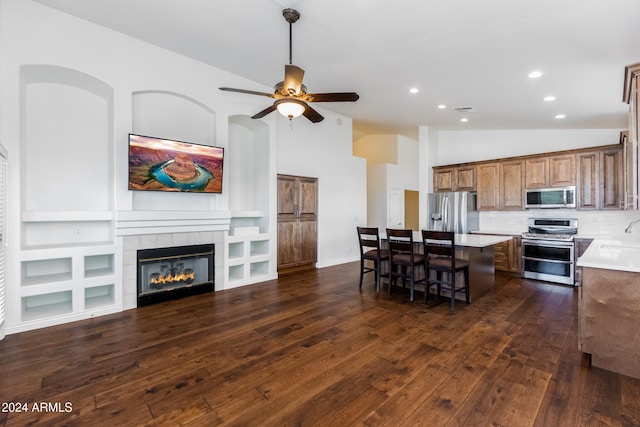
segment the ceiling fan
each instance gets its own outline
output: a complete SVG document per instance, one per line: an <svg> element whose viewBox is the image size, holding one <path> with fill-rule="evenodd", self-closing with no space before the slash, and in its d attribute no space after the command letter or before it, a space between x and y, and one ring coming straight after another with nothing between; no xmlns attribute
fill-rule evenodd
<svg viewBox="0 0 640 427"><path fill-rule="evenodd" d="M302 83L304 72L302 68L292 64L292 24L296 22L300 16L299 12L293 9L287 8L282 12L285 19L289 24L289 64L285 65L284 80L274 85L274 94L263 92L225 87L218 88L222 90L269 97L276 99L272 105L252 116L252 119L259 119L277 109L282 114L290 119L303 115L313 123L321 122L325 118L307 104L311 102L353 102L359 100L359 95L354 92L326 93L307 93L307 89Z"/></svg>

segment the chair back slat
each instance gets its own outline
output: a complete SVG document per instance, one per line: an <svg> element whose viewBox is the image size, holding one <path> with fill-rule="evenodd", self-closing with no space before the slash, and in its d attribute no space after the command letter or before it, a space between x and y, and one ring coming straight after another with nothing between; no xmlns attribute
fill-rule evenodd
<svg viewBox="0 0 640 427"><path fill-rule="evenodd" d="M372 227L357 227L357 230L361 251L365 251L370 248L380 249L380 244L379 233L378 228Z"/></svg>
<svg viewBox="0 0 640 427"><path fill-rule="evenodd" d="M453 267L455 260L455 237L453 232L440 231L426 230L422 230L424 250L425 255L434 255L442 257L451 257Z"/></svg>
<svg viewBox="0 0 640 427"><path fill-rule="evenodd" d="M387 237L389 248L392 253L406 253L413 254L413 230L395 229L386 229Z"/></svg>

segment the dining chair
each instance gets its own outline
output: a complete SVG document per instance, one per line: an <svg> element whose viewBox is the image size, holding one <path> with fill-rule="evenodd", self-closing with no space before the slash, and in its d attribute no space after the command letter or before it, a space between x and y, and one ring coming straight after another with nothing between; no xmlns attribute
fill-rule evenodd
<svg viewBox="0 0 640 427"><path fill-rule="evenodd" d="M425 274L426 278L425 287L425 302L426 304L430 287L436 285L437 287L437 297L439 300L442 288L450 292L450 311L454 313L455 307L455 296L457 292L464 292L466 303L469 304L469 262L455 257L455 236L454 232L422 230L422 235L425 258ZM456 280L456 273L463 271L464 277L464 283L458 284ZM436 278L431 278L431 272L436 272ZM443 278L443 272L448 276Z"/></svg>
<svg viewBox="0 0 640 427"><path fill-rule="evenodd" d="M362 289L363 278L364 274L370 272L374 272L375 276L376 292L379 292L381 287L381 277L385 277L389 275L382 272L382 263L389 260L389 251L385 249L381 249L380 242L379 231L377 227L357 227L357 231L360 247L360 279L359 288Z"/></svg>
<svg viewBox="0 0 640 427"><path fill-rule="evenodd" d="M391 293L392 284L397 286L397 279L401 278L403 283L403 287L406 287L405 283L408 280L410 284L410 301L414 301L414 289L416 284L424 282L424 278L416 279L416 271L420 268L424 268L424 255L416 252L413 237L413 230L399 229L392 229L386 228L386 234L390 256L390 270L389 293Z"/></svg>

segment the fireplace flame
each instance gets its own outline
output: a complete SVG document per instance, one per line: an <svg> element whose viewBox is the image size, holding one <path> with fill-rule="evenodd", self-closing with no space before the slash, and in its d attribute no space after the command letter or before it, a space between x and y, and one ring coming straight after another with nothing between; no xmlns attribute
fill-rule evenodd
<svg viewBox="0 0 640 427"><path fill-rule="evenodd" d="M172 283L184 281L193 281L195 278L195 272L191 271L192 272L183 272L176 274L169 273L164 275L159 274L153 275L150 279L150 283L155 285Z"/></svg>

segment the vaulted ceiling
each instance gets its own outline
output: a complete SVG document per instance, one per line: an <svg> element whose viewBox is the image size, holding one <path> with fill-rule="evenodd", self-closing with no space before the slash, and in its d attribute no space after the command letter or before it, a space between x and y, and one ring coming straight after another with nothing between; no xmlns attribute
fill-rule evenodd
<svg viewBox="0 0 640 427"><path fill-rule="evenodd" d="M628 107L622 100L624 66L640 61L640 1L634 0L392 0L180 0L37 0L38 2L251 79L257 84L249 89L262 91L283 79L283 65L289 62L289 25L281 14L286 6L300 11L301 19L293 25L293 63L306 71L304 82L310 92L356 91L361 97L356 103L315 104L354 118L355 133L395 133L415 136L421 124L444 130L473 129L543 129L626 128ZM538 79L527 77L534 69L544 73ZM461 112L454 107L472 107ZM553 94L555 101L543 100ZM265 97L265 108L272 101ZM415 87L419 93L408 92Z"/></svg>

